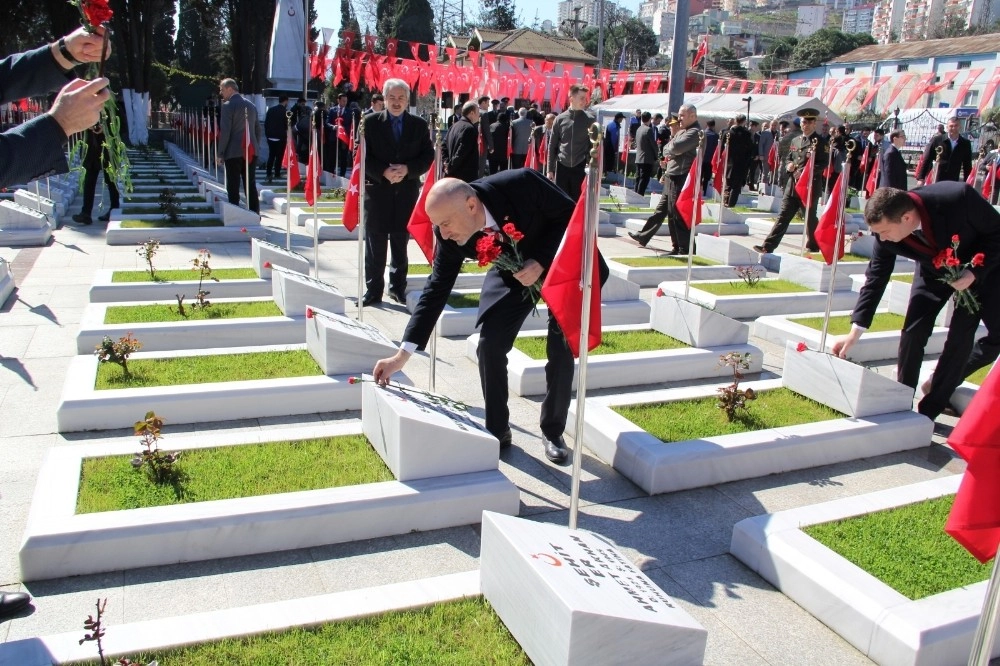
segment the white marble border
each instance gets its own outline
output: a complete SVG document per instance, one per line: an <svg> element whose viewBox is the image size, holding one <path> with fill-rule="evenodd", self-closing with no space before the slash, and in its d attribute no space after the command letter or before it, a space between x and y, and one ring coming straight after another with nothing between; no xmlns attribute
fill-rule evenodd
<svg viewBox="0 0 1000 666"><path fill-rule="evenodd" d="M226 242L245 242L247 233L241 231L241 227L233 226L187 227L121 228L122 222L113 220L107 224L106 241L108 245L135 245L151 238L159 240L161 244L184 244L189 243L199 246L209 243ZM260 224L255 225L243 225L250 230L264 229ZM129 216L133 219L138 216Z"/></svg>
<svg viewBox="0 0 1000 666"><path fill-rule="evenodd" d="M156 651L218 640L285 630L429 606L433 604L480 596L479 570L277 602L108 626L103 643L109 657ZM51 664L92 660L96 651L91 643L79 645L81 630L8 642L0 644L0 663L22 666L47 666Z"/></svg>
<svg viewBox="0 0 1000 666"><path fill-rule="evenodd" d="M763 352L753 345L743 344L700 349L693 347L689 348L588 356L587 385L589 389L602 389L692 379L724 378L732 373L729 368L719 364L719 356L731 351L751 354L751 366L746 372L757 373L762 370ZM515 347L508 354L508 387L516 396L543 395L546 389L545 370L546 360L534 360ZM478 333L467 338L466 357L478 364L477 350L480 337ZM649 324L601 327L603 331L653 330ZM519 334L518 337L546 337L547 331L534 331ZM578 363L577 359L573 385L577 386Z"/></svg>
<svg viewBox="0 0 1000 666"><path fill-rule="evenodd" d="M857 419L845 418L758 431L665 444L612 410L614 406L658 403L715 396L721 384L650 391L591 398L586 401L583 443L595 454L651 494L694 488L867 457L927 446L931 440L933 422L915 412L902 412ZM781 388L782 379L743 382L741 386L762 390ZM577 404L573 401L567 430L573 434Z"/></svg>
<svg viewBox="0 0 1000 666"><path fill-rule="evenodd" d="M698 282L691 282L688 299L730 317L740 319L754 318L767 314L793 314L826 310L827 293L819 292L795 292L774 294L718 296L697 288ZM853 309L859 294L851 291L834 291L832 309L837 310ZM685 287L684 283L663 282L658 286L666 293L683 297ZM699 281L705 283L726 283L738 281L738 277L730 280L715 280Z"/></svg>
<svg viewBox="0 0 1000 666"><path fill-rule="evenodd" d="M609 258L607 262L611 274L637 284L641 287L656 287L660 282L669 281L682 281L686 280L688 270L686 266L659 266L633 267ZM692 266L691 274L693 280L730 279L739 279L735 271L735 267L730 265L718 265L716 266ZM765 272L764 267L758 264L761 272Z"/></svg>
<svg viewBox="0 0 1000 666"><path fill-rule="evenodd" d="M960 666L966 664L971 648L973 634L981 612L987 582L983 582L914 601L905 597L805 534L801 527L862 515L955 493L963 476L953 476L745 519L734 527L730 552L743 562L877 663L896 666ZM992 657L1000 656L999 643L994 646Z"/></svg>
<svg viewBox="0 0 1000 666"><path fill-rule="evenodd" d="M83 458L132 454L140 447L135 443L99 443L55 448L49 452L40 472L19 556L24 581L294 549L477 523L484 509L516 515L519 508L519 490L496 469L400 482L391 481L353 486L80 515L74 513ZM355 420L332 424L251 432L171 437L162 447L171 451L363 433L361 422Z"/></svg>
<svg viewBox="0 0 1000 666"><path fill-rule="evenodd" d="M152 409L165 416L173 423L197 423L272 416L282 416L361 409L361 385L350 385L346 376L314 376L129 389L96 390L94 386L98 363L94 355L80 355L71 359L57 413L57 420L60 432L131 427L139 416ZM230 354L288 349L306 349L304 344L194 350L179 352L137 352L132 359L219 354Z"/></svg>
<svg viewBox="0 0 1000 666"><path fill-rule="evenodd" d="M0 257L0 308L4 305L9 296L14 292L16 285L11 271L9 262Z"/></svg>
<svg viewBox="0 0 1000 666"><path fill-rule="evenodd" d="M198 280L190 280L171 282L156 282L116 283L112 282L114 270L98 269L95 273L94 278L89 294L90 302L152 301L173 299L177 293L184 293L188 300L196 297L198 286ZM212 296L216 298L240 298L269 297L272 293L271 281L258 278L248 279L225 279L211 283Z"/></svg>

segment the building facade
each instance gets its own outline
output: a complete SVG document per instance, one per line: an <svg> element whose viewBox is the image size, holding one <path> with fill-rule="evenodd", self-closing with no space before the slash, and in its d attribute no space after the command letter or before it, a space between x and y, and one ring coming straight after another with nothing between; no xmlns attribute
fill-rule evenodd
<svg viewBox="0 0 1000 666"><path fill-rule="evenodd" d="M868 4L866 5L857 5L844 11L841 28L842 32L850 34L857 33L871 33L872 31L875 8L875 4Z"/></svg>

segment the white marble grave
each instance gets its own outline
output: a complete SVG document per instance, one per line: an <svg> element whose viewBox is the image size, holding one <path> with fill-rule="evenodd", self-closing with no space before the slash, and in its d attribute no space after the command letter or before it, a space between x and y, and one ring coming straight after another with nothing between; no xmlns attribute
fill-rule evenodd
<svg viewBox="0 0 1000 666"><path fill-rule="evenodd" d="M65 214L65 206L61 203L45 197L40 197L30 190L24 189L19 189L14 192L14 202L31 209L37 210L48 216L51 221L56 221Z"/></svg>
<svg viewBox="0 0 1000 666"><path fill-rule="evenodd" d="M745 245L720 236L704 235L697 239L696 255L701 257L731 266L750 265L759 264L760 254L755 252Z"/></svg>
<svg viewBox="0 0 1000 666"><path fill-rule="evenodd" d="M7 200L1 200L0 205L0 246L41 246L46 244L51 236L53 227L46 215L35 210Z"/></svg>
<svg viewBox="0 0 1000 666"><path fill-rule="evenodd" d="M749 335L749 325L735 320L720 313L684 300L676 295L667 294L657 295L652 298L650 320L652 328L695 347L704 348L726 345L741 345L747 343Z"/></svg>
<svg viewBox="0 0 1000 666"><path fill-rule="evenodd" d="M852 417L863 417L911 410L913 401L913 389L847 360L829 354L807 349L798 352L796 343L788 342L785 349L782 382L783 386Z"/></svg>
<svg viewBox="0 0 1000 666"><path fill-rule="evenodd" d="M411 480L497 469L499 464L499 446L497 439L471 418L469 412L439 395L433 395L397 385L379 387L370 376L365 376L362 385L362 429L374 448L398 480L404 482Z"/></svg>
<svg viewBox="0 0 1000 666"><path fill-rule="evenodd" d="M5 304L8 297L12 294L16 287L9 263L0 256L0 309Z"/></svg>
<svg viewBox="0 0 1000 666"><path fill-rule="evenodd" d="M613 185L609 187L609 196L613 198L620 204L631 206L636 206L649 207L649 201L646 196L640 195L630 188Z"/></svg>
<svg viewBox="0 0 1000 666"><path fill-rule="evenodd" d="M911 600L810 537L801 530L809 526L895 508L955 493L962 476L953 475L919 483L745 519L734 526L730 553L878 664L897 666L963 666L968 663L976 627L981 614L987 585L987 580L916 600ZM991 657L1000 656L1000 642L993 646Z"/></svg>
<svg viewBox="0 0 1000 666"><path fill-rule="evenodd" d="M289 270L277 264L272 269L271 282L273 299L284 314L290 317L301 317L305 315L307 306L312 306L324 311L343 315L345 308L345 300L342 294L336 287L321 280Z"/></svg>
<svg viewBox="0 0 1000 666"><path fill-rule="evenodd" d="M240 227L211 226L201 227L163 227L141 228L123 228L120 220L112 219L107 226L105 239L108 245L116 246L125 245L134 246L151 238L157 239L162 245L173 244L190 244L197 248L209 243L238 242L246 240L246 234L241 231ZM148 216L149 219L159 219L159 216ZM142 216L129 216L131 220Z"/></svg>
<svg viewBox="0 0 1000 666"><path fill-rule="evenodd" d="M761 194L758 197L755 208L760 211L775 213L779 213L782 200L782 196L780 195L774 196Z"/></svg>
<svg viewBox="0 0 1000 666"><path fill-rule="evenodd" d="M252 211L221 200L215 203L216 209L223 222L224 226L248 227L249 226L259 227L261 222L261 215Z"/></svg>
<svg viewBox="0 0 1000 666"><path fill-rule="evenodd" d="M158 282L113 282L113 269L97 269L89 293L89 302L150 301L174 299L176 294L184 294L188 302L197 296L198 280L193 280ZM271 281L258 278L248 279L225 279L211 284L212 298L244 298L266 297L272 294Z"/></svg>
<svg viewBox="0 0 1000 666"><path fill-rule="evenodd" d="M630 266L622 262L608 259L607 263L611 276L627 280L642 287L653 287L664 281L682 281L686 279L688 274L688 266L680 265L646 266ZM723 279L736 276L732 266L725 265L711 266L692 265L691 270L692 280Z"/></svg>
<svg viewBox="0 0 1000 666"><path fill-rule="evenodd" d="M703 662L708 632L632 563L615 545L595 533L485 512L483 516L480 573L482 593L536 666L649 666L695 665Z"/></svg>
<svg viewBox="0 0 1000 666"><path fill-rule="evenodd" d="M306 346L326 375L334 375L370 372L378 360L392 356L397 352L398 346L374 325L352 319L343 315L312 308L312 316L306 319Z"/></svg>
<svg viewBox="0 0 1000 666"><path fill-rule="evenodd" d="M735 211L727 207L721 206L722 216L721 221L723 225L730 224L745 224L748 215ZM715 224L719 222L719 217L720 205L716 203L702 203L702 219L704 223Z"/></svg>
<svg viewBox="0 0 1000 666"><path fill-rule="evenodd" d="M735 280L711 280L707 281L692 282L688 295L689 300L702 305L717 312L733 318L754 318L767 314L793 314L826 309L827 294L815 291L760 294L748 292L745 294L718 296L697 288L699 283L729 283ZM836 310L852 309L857 299L857 293L847 290L834 291L832 308ZM683 297L685 286L683 282L663 282L658 286L665 293Z"/></svg>
<svg viewBox="0 0 1000 666"><path fill-rule="evenodd" d="M275 244L256 238L251 238L251 264L259 276L263 279L271 279L271 266L281 266L291 271L308 275L310 271L310 261L303 256L295 252L287 250Z"/></svg>

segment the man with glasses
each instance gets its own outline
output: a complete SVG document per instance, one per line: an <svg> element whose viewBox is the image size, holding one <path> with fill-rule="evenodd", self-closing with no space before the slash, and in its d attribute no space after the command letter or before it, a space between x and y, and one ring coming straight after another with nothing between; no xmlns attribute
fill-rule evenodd
<svg viewBox="0 0 1000 666"><path fill-rule="evenodd" d="M776 249L787 230L791 221L800 210L808 207L808 217L806 226L807 236L806 248L810 251L819 251L815 238L815 231L818 224L817 209L818 201L824 186L823 172L828 160L828 140L815 131L819 111L812 108L803 108L798 113L803 134L792 140L786 167L790 178L786 184L782 203L778 218L769 234L762 245L753 246L754 250L763 254L771 253ZM814 140L816 156L812 175L811 202L804 203L795 189L809 160Z"/></svg>

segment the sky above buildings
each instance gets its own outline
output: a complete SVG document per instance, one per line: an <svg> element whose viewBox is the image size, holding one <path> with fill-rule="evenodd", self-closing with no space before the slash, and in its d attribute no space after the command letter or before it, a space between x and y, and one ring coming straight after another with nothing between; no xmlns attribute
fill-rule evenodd
<svg viewBox="0 0 1000 666"><path fill-rule="evenodd" d="M539 25L546 20L550 20L555 24L557 20L558 6L558 0L516 0L515 6L522 23L529 26L533 24L537 15ZM340 0L317 0L317 10L318 14L317 27L340 30ZM479 0L465 0L465 10L467 14L476 15L479 9ZM619 0L618 4L630 10L636 14L641 0ZM432 7L440 8L440 0L429 0Z"/></svg>

